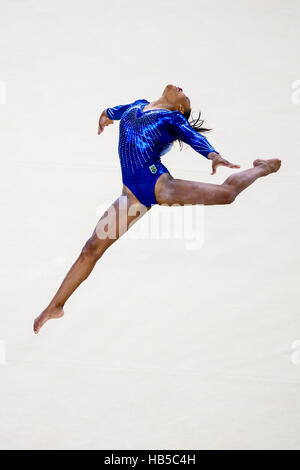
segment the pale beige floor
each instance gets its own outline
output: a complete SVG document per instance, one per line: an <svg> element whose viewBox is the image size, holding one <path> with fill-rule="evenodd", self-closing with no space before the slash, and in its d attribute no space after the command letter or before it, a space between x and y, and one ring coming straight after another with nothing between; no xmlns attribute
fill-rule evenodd
<svg viewBox="0 0 300 470"><path fill-rule="evenodd" d="M7 103L1 105L0 175L2 212L0 341L6 342L7 365L0 365L0 448L5 449L102 449L179 448L183 449L300 448L300 365L292 364L293 342L300 339L299 300L299 259L300 105L292 101L293 83L300 78L298 7L297 1L229 2L196 2L134 2L115 2L114 6L92 0L83 2L6 2L6 20L1 16L0 33L6 44L0 55L2 77L7 87ZM255 184L231 206L204 208L204 244L200 250L187 250L185 240L120 240L104 257L92 275L67 304L65 318L48 324L38 337L32 334L32 318L45 306L97 221L97 208L113 200L121 190L117 153L117 123L98 138L96 134L98 112L104 107L141 98L154 99L167 82L176 82L185 88L196 108L201 108L214 130L209 139L223 154L247 168L256 157L279 156L284 161L281 172ZM221 183L230 172L223 168L215 178L209 177L209 164L189 148L180 153L176 147L164 160L174 176ZM15 35L10 32L9 25L14 23Z"/></svg>

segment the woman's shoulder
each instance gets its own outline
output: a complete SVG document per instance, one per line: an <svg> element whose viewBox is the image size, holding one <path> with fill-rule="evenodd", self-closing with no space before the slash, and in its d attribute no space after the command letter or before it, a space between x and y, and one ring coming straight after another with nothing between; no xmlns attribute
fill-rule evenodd
<svg viewBox="0 0 300 470"><path fill-rule="evenodd" d="M137 100L133 103L134 105L139 104L150 104L150 102L148 100L144 99L139 99Z"/></svg>
<svg viewBox="0 0 300 470"><path fill-rule="evenodd" d="M183 114L176 110L177 111L171 111L168 113L166 113L166 120L172 125L183 125L188 123L187 119L186 118Z"/></svg>

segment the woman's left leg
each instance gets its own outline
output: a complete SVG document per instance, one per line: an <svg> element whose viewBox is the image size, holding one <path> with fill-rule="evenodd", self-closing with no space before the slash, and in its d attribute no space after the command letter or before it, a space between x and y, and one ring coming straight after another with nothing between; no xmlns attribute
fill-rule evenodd
<svg viewBox="0 0 300 470"><path fill-rule="evenodd" d="M255 160L253 163L253 168L240 172L236 173L225 180L221 185L205 183L176 179L172 178L169 174L165 174L161 175L156 184L155 191L157 202L161 204L171 205L175 204L184 205L192 205L196 204L209 205L229 204L233 202L238 195L252 184L259 178L278 171L282 162L277 159L270 159L268 160Z"/></svg>
<svg viewBox="0 0 300 470"><path fill-rule="evenodd" d="M34 321L34 332L37 333L47 320L64 316L63 308L66 301L83 281L89 276L96 263L107 249L129 229L140 217L146 213L148 209L138 201L132 193L126 188L124 188L123 194L115 201L100 219L91 237L84 246L79 256L67 274L60 287L48 306Z"/></svg>

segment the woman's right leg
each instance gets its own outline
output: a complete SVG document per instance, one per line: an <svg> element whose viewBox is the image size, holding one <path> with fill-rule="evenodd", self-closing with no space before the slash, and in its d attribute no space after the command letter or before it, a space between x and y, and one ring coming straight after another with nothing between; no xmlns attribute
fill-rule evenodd
<svg viewBox="0 0 300 470"><path fill-rule="evenodd" d="M55 295L48 306L34 321L34 331L36 334L48 319L59 318L64 315L63 306L67 300L78 287L89 275L97 262L108 248L128 230L140 217L146 213L148 209L140 203L128 189L124 188L123 194L115 201L100 219L92 235L83 248L79 256L69 271Z"/></svg>
<svg viewBox="0 0 300 470"><path fill-rule="evenodd" d="M197 204L210 205L229 204L233 202L238 194L249 186L259 178L279 170L281 163L279 159L272 159L268 160L255 160L253 163L253 168L233 174L220 185L197 182L178 179L174 179L168 174L161 175L156 184L155 190L156 198L159 204L164 204L171 205L175 204L184 205L192 205Z"/></svg>

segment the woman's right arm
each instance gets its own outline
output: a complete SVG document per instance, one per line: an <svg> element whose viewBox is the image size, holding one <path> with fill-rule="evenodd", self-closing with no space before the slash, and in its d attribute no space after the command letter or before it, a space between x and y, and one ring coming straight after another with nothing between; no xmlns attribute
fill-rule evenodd
<svg viewBox="0 0 300 470"><path fill-rule="evenodd" d="M98 134L101 134L103 131L105 126L112 124L114 120L120 120L127 109L135 104L142 102L149 103L148 101L143 99L144 100L136 100L135 102L124 105L119 105L114 107L108 108L102 112L102 113L99 119Z"/></svg>
<svg viewBox="0 0 300 470"><path fill-rule="evenodd" d="M98 126L98 135L99 135L103 132L104 128L105 127L111 124L113 124L113 120L108 117L106 110L104 110L101 114L99 119Z"/></svg>
<svg viewBox="0 0 300 470"><path fill-rule="evenodd" d="M123 114L132 104L133 103L125 105L120 105L110 108L105 109L101 114L99 119L98 130L98 134L101 134L106 126L113 124L114 119L115 120L120 120Z"/></svg>
<svg viewBox="0 0 300 470"><path fill-rule="evenodd" d="M120 120L123 114L132 104L133 103L125 105L120 105L110 108L105 109L101 114L99 119L98 134L101 134L103 131L105 126L112 124L114 120Z"/></svg>

